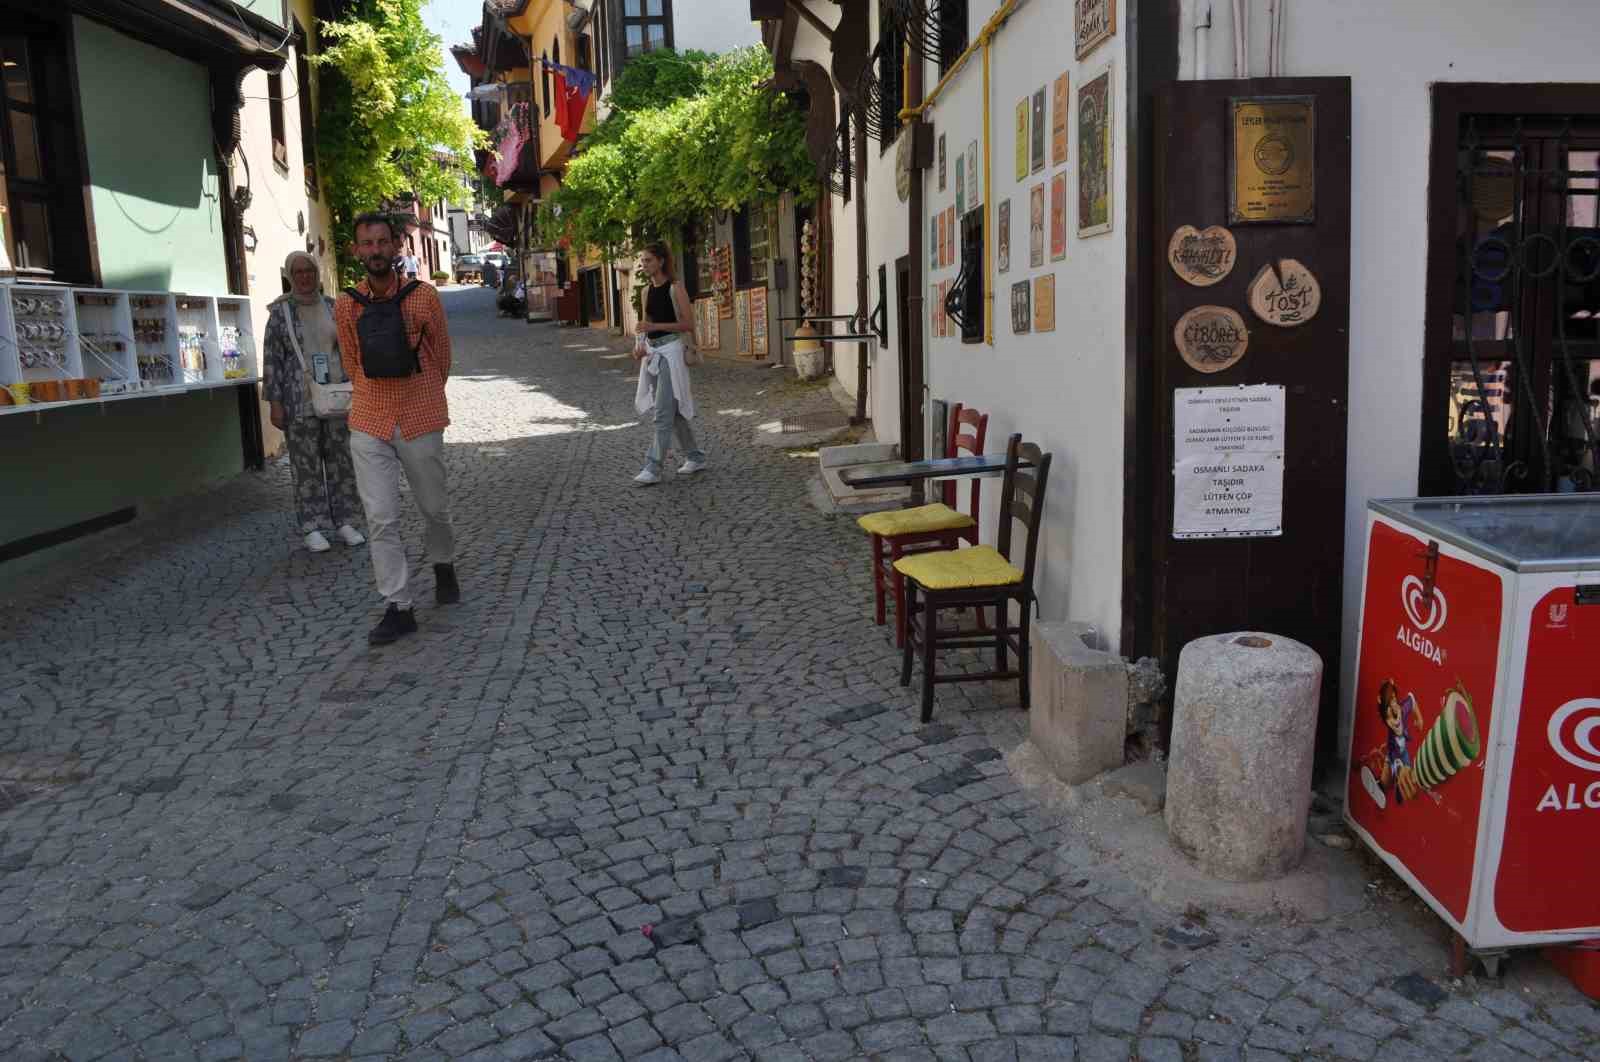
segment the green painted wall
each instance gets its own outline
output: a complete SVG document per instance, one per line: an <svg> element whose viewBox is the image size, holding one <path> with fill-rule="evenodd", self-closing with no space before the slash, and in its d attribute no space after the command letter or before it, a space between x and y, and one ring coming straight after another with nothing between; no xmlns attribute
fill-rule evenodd
<svg viewBox="0 0 1600 1062"><path fill-rule="evenodd" d="M71 525L127 507L178 495L240 474L243 465L237 396L232 387L180 394L0 416L0 544Z"/></svg>
<svg viewBox="0 0 1600 1062"><path fill-rule="evenodd" d="M238 5L248 10L252 13L280 25L287 25L285 18L285 0L235 0Z"/></svg>
<svg viewBox="0 0 1600 1062"><path fill-rule="evenodd" d="M226 293L227 273L211 128L209 79L205 68L79 16L74 18L81 105L87 152L96 242L104 287L140 290L175 290L201 294Z"/></svg>

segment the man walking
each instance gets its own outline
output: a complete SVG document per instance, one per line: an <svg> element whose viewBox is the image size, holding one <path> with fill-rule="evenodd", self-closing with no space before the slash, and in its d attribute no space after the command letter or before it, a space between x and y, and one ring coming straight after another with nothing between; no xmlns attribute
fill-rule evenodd
<svg viewBox="0 0 1600 1062"><path fill-rule="evenodd" d="M367 212L355 220L355 251L366 267L367 278L341 295L334 310L342 361L354 390L349 422L356 483L367 517L368 533L377 586L387 605L382 621L368 634L371 645L386 645L416 630L405 547L400 535L400 473L402 468L426 525L428 556L434 566L436 603L453 604L461 598L454 568L454 536L449 515L442 434L449 421L445 389L451 366L451 348L444 311L436 291L429 283L402 281L394 266L397 235L387 215Z"/></svg>

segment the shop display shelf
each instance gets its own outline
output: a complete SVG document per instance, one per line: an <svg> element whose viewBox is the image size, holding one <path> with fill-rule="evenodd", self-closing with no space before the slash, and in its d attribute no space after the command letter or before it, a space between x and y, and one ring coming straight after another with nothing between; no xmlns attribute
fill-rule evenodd
<svg viewBox="0 0 1600 1062"><path fill-rule="evenodd" d="M52 390L83 376L74 299L70 288L48 285L9 284L0 288L0 384L35 383Z"/></svg>

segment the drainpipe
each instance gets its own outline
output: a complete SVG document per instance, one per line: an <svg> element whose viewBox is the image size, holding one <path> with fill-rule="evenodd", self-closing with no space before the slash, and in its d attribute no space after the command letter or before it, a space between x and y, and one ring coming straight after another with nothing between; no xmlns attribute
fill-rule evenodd
<svg viewBox="0 0 1600 1062"><path fill-rule="evenodd" d="M907 340L913 362L920 363L921 389L914 399L922 405L914 421L925 430L925 415L928 394L926 353L923 334L924 280L923 269L926 233L924 172L916 167L914 147L924 119L917 113L901 129L900 136L912 138L908 143L913 159L908 199L909 235L908 241L910 290L906 294L909 310L905 324L908 332ZM907 45L904 50L905 107L916 107L923 101L923 60ZM902 453L908 459L916 460L925 456L924 441L920 430L914 439L901 439ZM922 481L915 481L912 490L912 502L917 505L924 501Z"/></svg>
<svg viewBox="0 0 1600 1062"><path fill-rule="evenodd" d="M1209 31L1212 25L1212 8L1210 3L1203 0L1197 6L1194 24L1195 46L1195 62L1193 76L1195 80L1206 80L1208 76Z"/></svg>
<svg viewBox="0 0 1600 1062"><path fill-rule="evenodd" d="M857 162L854 168L857 276L857 303L859 320L851 326L859 335L869 331L870 297L865 169L867 157L867 136L864 122L858 115L854 121L854 146ZM863 341L858 359L857 374L856 408L850 423L858 425L867 422L867 405L870 344Z"/></svg>

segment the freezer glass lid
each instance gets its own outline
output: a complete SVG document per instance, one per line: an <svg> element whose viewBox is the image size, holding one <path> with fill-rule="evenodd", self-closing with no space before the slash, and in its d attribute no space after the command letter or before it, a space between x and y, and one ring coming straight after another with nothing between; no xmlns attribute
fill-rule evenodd
<svg viewBox="0 0 1600 1062"><path fill-rule="evenodd" d="M1372 507L1416 527L1435 531L1442 538L1511 567L1524 570L1600 567L1600 494L1562 494L1480 497L1401 499L1374 501Z"/></svg>

